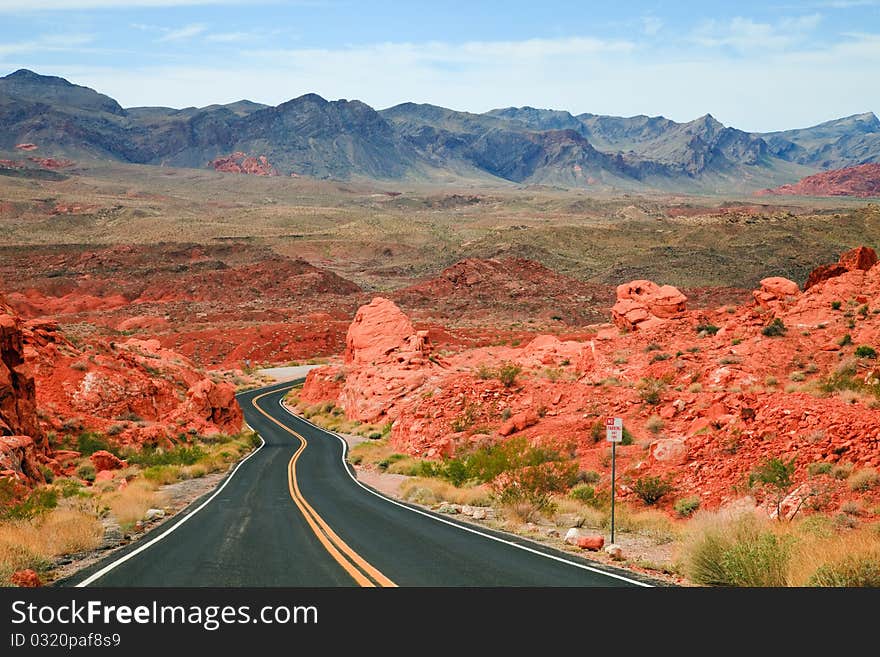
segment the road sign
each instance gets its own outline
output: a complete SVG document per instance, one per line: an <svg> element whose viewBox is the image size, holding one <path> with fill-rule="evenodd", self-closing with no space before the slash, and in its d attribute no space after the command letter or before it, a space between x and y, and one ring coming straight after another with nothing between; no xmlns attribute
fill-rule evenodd
<svg viewBox="0 0 880 657"><path fill-rule="evenodd" d="M621 443L623 439L623 418L615 418L609 417L605 419L606 435L606 441L614 443Z"/></svg>

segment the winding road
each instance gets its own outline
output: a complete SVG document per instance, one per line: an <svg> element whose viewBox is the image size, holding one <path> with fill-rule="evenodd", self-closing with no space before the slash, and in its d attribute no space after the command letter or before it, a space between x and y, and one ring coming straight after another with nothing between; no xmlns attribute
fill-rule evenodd
<svg viewBox="0 0 880 657"><path fill-rule="evenodd" d="M469 524L388 498L359 482L345 461L345 443L338 437L294 416L280 404L285 394L296 382L287 382L237 395L247 422L263 438L263 445L239 464L217 489L139 540L61 583L68 586L156 587L328 587L459 586L482 587L509 586L650 586L649 580L509 535Z"/></svg>

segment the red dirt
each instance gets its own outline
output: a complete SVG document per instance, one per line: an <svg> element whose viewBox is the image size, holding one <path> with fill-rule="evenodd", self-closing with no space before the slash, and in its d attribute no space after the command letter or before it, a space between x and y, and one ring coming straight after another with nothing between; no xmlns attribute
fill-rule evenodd
<svg viewBox="0 0 880 657"><path fill-rule="evenodd" d="M823 172L806 177L794 184L783 185L774 189L767 189L757 193L759 195L835 196L850 196L864 198L880 196L880 163L871 163Z"/></svg>

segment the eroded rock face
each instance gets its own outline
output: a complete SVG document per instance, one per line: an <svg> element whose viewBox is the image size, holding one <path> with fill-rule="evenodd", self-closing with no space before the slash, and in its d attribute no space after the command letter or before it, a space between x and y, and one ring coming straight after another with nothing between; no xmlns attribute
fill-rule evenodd
<svg viewBox="0 0 880 657"><path fill-rule="evenodd" d="M631 330L653 327L662 324L662 320L679 317L686 311L687 297L676 288L669 285L660 286L649 280L635 280L617 287L617 301L611 311L613 321L620 329Z"/></svg>
<svg viewBox="0 0 880 657"><path fill-rule="evenodd" d="M804 286L804 291L821 282L841 275L849 271L859 270L868 271L877 263L878 259L876 252L872 248L865 246L860 246L842 254L837 263L821 265L811 272Z"/></svg>
<svg viewBox="0 0 880 657"><path fill-rule="evenodd" d="M789 303L795 300L800 293L799 287L796 283L788 279L781 277L768 277L760 281L761 289L753 291L753 296L757 304L765 308L775 308L782 304Z"/></svg>
<svg viewBox="0 0 880 657"><path fill-rule="evenodd" d="M260 176L275 176L279 175L277 170L268 161L266 155L261 155L257 157L249 156L242 152L235 152L230 155L215 159L208 164L216 170L222 172L255 175Z"/></svg>
<svg viewBox="0 0 880 657"><path fill-rule="evenodd" d="M346 364L362 365L369 363L380 363L394 361L404 357L419 354L427 356L428 351L427 332L416 332L408 317L400 310L394 302L382 297L376 297L368 304L359 308L347 333L344 360Z"/></svg>

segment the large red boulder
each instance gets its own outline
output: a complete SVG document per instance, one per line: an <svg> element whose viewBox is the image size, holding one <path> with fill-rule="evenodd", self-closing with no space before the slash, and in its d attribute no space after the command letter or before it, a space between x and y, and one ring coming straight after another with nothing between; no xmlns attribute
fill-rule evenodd
<svg viewBox="0 0 880 657"><path fill-rule="evenodd" d="M186 393L186 400L173 415L177 418L189 423L195 429L205 434L220 433L234 434L241 431L243 420L242 412L235 398L235 388L231 384L223 382L217 383L207 378L199 381L192 385Z"/></svg>
<svg viewBox="0 0 880 657"><path fill-rule="evenodd" d="M753 291L753 296L758 304L765 308L776 308L781 304L785 304L794 300L800 293L797 283L783 277L768 277L760 281L761 289Z"/></svg>
<svg viewBox="0 0 880 657"><path fill-rule="evenodd" d="M612 319L617 326L628 331L658 324L663 320L681 316L686 310L687 297L676 288L670 285L660 286L650 280L636 280L616 287L617 300L611 311Z"/></svg>
<svg viewBox="0 0 880 657"><path fill-rule="evenodd" d="M370 303L359 308L346 336L346 346L344 356L345 363L357 365L395 361L394 352L415 352L427 350L427 333L421 331L417 333L409 319L392 300L376 296Z"/></svg>

